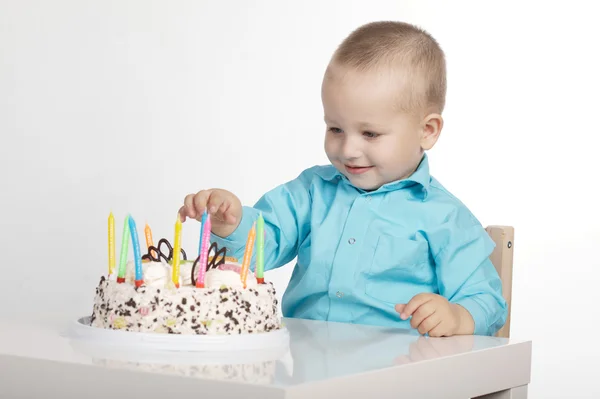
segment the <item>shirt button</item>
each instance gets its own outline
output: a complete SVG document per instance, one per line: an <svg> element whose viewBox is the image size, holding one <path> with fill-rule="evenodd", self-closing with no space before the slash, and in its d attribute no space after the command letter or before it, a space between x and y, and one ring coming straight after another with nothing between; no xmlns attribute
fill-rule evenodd
<svg viewBox="0 0 600 399"><path fill-rule="evenodd" d="M366 201L369 202L371 202L372 197L370 196L372 195L367 195L366 197Z"/></svg>
<svg viewBox="0 0 600 399"><path fill-rule="evenodd" d="M342 298L344 295L344 293L339 291L336 293L336 295L338 298Z"/></svg>
<svg viewBox="0 0 600 399"><path fill-rule="evenodd" d="M352 245L357 241L353 238L350 238L348 241L349 244Z"/></svg>

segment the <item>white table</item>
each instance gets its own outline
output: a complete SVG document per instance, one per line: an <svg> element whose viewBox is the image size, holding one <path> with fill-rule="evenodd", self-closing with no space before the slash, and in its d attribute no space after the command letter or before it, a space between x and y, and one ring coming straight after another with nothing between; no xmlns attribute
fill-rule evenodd
<svg viewBox="0 0 600 399"><path fill-rule="evenodd" d="M190 357L175 353L161 354L159 361L164 364L148 372L148 359L138 359L102 346L82 343L72 339L63 331L48 326L0 323L0 398L178 398L344 398L465 398L481 396L488 399L522 399L527 397L527 385L530 381L532 345L530 341L521 342L493 337L463 336L448 338L426 338L405 330L295 319L283 319L290 333L290 348L277 360L246 367L241 370L219 365L197 366L204 361L202 357L190 361Z"/></svg>

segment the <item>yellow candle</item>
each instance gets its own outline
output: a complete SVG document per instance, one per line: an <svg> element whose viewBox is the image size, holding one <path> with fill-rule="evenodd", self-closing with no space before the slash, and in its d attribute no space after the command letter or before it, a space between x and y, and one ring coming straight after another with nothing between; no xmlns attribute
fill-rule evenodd
<svg viewBox="0 0 600 399"><path fill-rule="evenodd" d="M150 226L146 223L144 231L145 232L145 236L147 247L148 248L149 248L154 245L153 244L152 232ZM156 257L156 252L154 251L153 250L151 255L154 257Z"/></svg>
<svg viewBox="0 0 600 399"><path fill-rule="evenodd" d="M246 284L248 271L250 266L254 244L256 233L256 223L254 223L248 235L247 241L244 254L240 275L241 280L243 284L244 288L246 288Z"/></svg>
<svg viewBox="0 0 600 399"><path fill-rule="evenodd" d="M178 289L179 286L180 264L181 235L181 231L182 223L178 214L175 226L175 235L173 249L172 274L172 280L174 284Z"/></svg>
<svg viewBox="0 0 600 399"><path fill-rule="evenodd" d="M116 265L115 250L115 232L114 217L111 211L108 220L108 264L109 268L108 271L109 277L115 270Z"/></svg>

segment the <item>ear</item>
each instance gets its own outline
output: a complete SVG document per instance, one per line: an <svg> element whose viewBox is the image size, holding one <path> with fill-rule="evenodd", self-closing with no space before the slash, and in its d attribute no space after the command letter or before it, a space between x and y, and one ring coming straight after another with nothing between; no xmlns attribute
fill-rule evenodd
<svg viewBox="0 0 600 399"><path fill-rule="evenodd" d="M442 129L443 125L443 119L441 115L436 113L433 113L426 116L423 120L421 126L421 146L423 150L430 150L434 146L438 139Z"/></svg>

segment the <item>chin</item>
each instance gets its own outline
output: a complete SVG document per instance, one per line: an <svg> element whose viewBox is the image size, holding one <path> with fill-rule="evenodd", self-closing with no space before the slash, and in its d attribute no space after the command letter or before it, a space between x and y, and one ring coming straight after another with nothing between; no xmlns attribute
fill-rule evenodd
<svg viewBox="0 0 600 399"><path fill-rule="evenodd" d="M360 180L362 179L357 179L353 176L347 176L351 183L356 187L366 191L374 191L381 187L383 185L374 182L362 181Z"/></svg>
<svg viewBox="0 0 600 399"><path fill-rule="evenodd" d="M354 185L357 187L366 191L375 191L381 187L381 185Z"/></svg>

